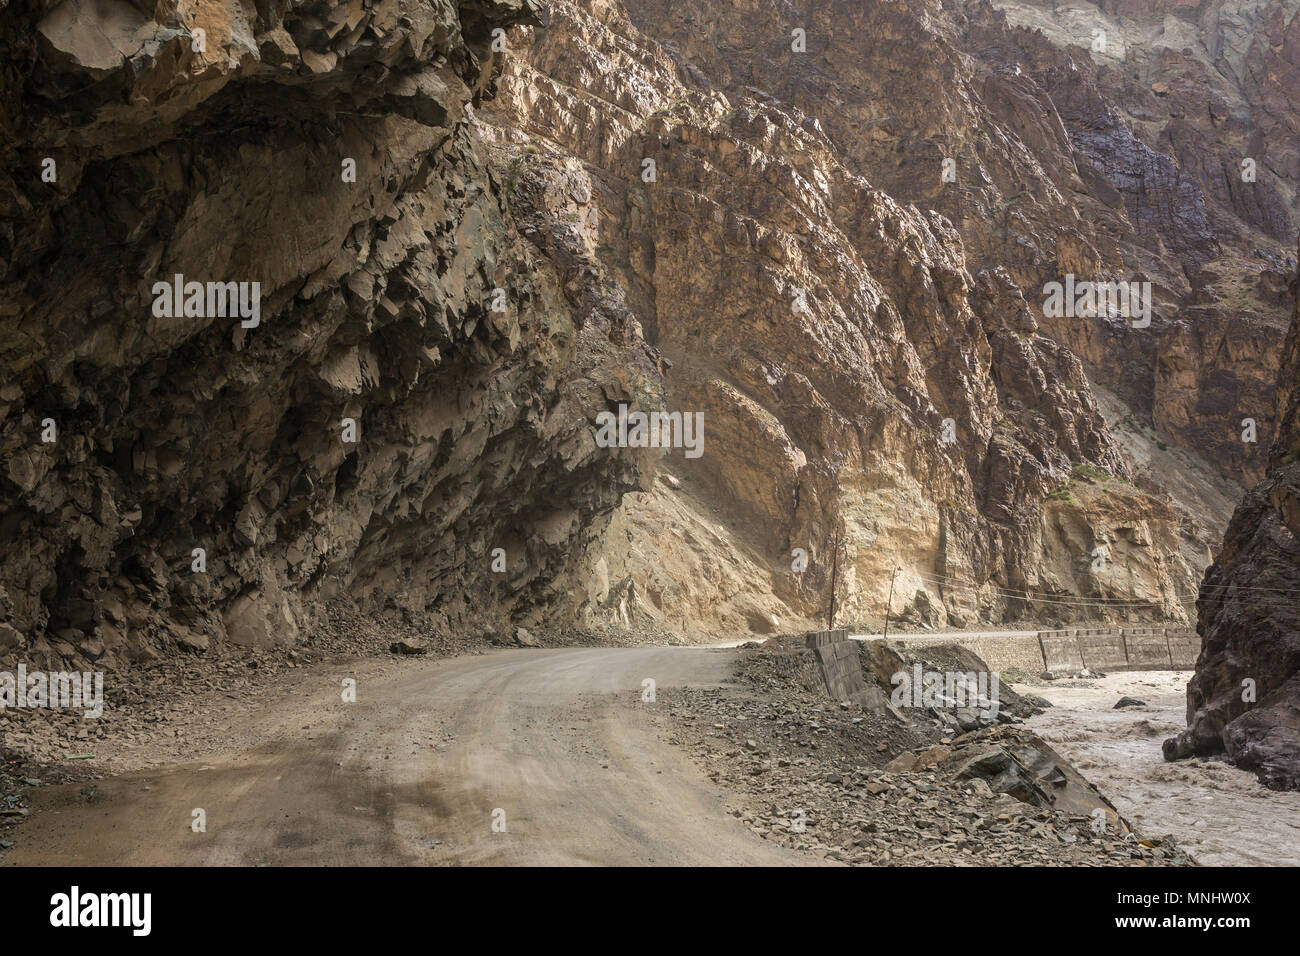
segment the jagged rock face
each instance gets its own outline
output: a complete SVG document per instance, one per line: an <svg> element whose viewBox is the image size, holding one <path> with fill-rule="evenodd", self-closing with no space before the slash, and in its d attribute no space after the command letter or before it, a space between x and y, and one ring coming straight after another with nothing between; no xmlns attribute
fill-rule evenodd
<svg viewBox="0 0 1300 956"><path fill-rule="evenodd" d="M147 12L124 2L12 0L0 10L0 258L0 453L0 521L13 547L0 562L0 654L145 658L161 647L290 642L310 624L308 610L333 594L436 611L453 623L486 616L650 625L687 635L777 630L823 614L836 538L842 616L876 624L890 589L909 624L1111 617L1086 600L1129 601L1135 617L1181 618L1220 524L1194 521L1119 449L1088 382L1105 381L1135 413L1236 480L1262 475L1290 254L1275 238L1293 227L1296 0L1171 6L1161 23L1211 36L1216 49L1186 54L1154 34L1156 19L1120 3L1077 15L1053 4L899 0L825 3L810 11L746 0L695 6L658 0L321 2L251 7L215 0ZM1149 278L1157 293L1153 325L1044 315L1043 284L1069 273L1086 279ZM598 447L594 416L617 407L704 413L704 454ZM154 283L258 282L258 319L160 304ZM1071 45L1100 17L1120 48L1155 50L1118 58ZM1248 147L1262 159L1250 189L1224 175ZM1243 416L1258 419L1261 447L1240 441Z"/></svg>
<svg viewBox="0 0 1300 956"><path fill-rule="evenodd" d="M584 557L625 490L639 486L637 458L595 447L589 420L610 404L656 393L658 370L625 312L574 281L569 235L545 247L518 232L471 115L501 67L490 31L536 17L528 0L395 0L244 5L210 0L150 13L126 3L17 2L0 9L0 119L4 172L0 174L0 524L0 658L43 662L80 655L110 665L181 646L289 644L305 636L310 607L343 590L369 606L396 603L446 617L563 614L577 605L591 576ZM254 321L202 295L176 309L154 286L184 281L260 283L260 313ZM493 572L493 548L505 549L505 572Z"/></svg>
<svg viewBox="0 0 1300 956"><path fill-rule="evenodd" d="M1250 490L1230 521L1221 553L1206 574L1197 605L1202 648L1195 674L1188 686L1188 731L1164 744L1167 758L1224 753L1240 766L1256 771L1264 784L1277 789L1300 789L1300 603L1295 599L1300 592L1300 298L1286 345L1279 384L1278 429L1265 480Z"/></svg>
<svg viewBox="0 0 1300 956"><path fill-rule="evenodd" d="M996 16L983 4L965 3L971 29L959 44L995 70L999 64L1018 72L1009 82L1027 91L1011 103L1020 115L1037 100L1051 106L1044 121L1059 119L1073 152L1064 158L1032 145L1035 154L1082 218L1068 230L1070 256L1050 231L1043 255L1021 266L1035 276L1044 265L1139 272L1154 281L1158 293L1155 321L1147 331L1091 323L1049 322L1048 332L1081 355L1094 379L1112 387L1174 442L1198 453L1245 488L1262 478L1272 431L1273 388L1291 307L1285 288L1296 263L1290 253L1296 230L1300 72L1300 4L1294 0L1209 0L1201 3L1159 2L1054 3L1047 0L998 0ZM1257 420L1258 442L1242 441L1243 417ZM989 101L1005 128L1019 132L1012 114ZM1064 224L1049 207L1024 213L1031 222L1042 224L1041 212ZM1054 242L1060 263L1050 261Z"/></svg>
<svg viewBox="0 0 1300 956"><path fill-rule="evenodd" d="M1039 311L1043 284L1063 276L1149 279L1156 297L1152 326L1140 330L1119 319L1041 318L1044 332L1079 355L1093 378L1117 390L1138 414L1244 486L1259 479L1271 430L1272 388L1290 307L1281 293L1294 264L1289 255L1295 224L1294 126L1299 85L1296 3L1178 5L1169 13L1104 12L1089 4L951 2L912 0L826 3L806 10L743 0L703 12L663 0L630 0L625 6L635 27L673 53L687 82L723 90L733 100L754 88L817 120L845 165L899 202L946 215L962 236L970 270L1004 267ZM1256 417L1263 437L1256 445L1241 441L1242 417ZM1240 166L1247 156L1258 161L1255 182L1243 183ZM807 53L791 52L791 31L806 30ZM1090 50L1091 35L1104 30L1110 41L1105 53ZM1214 17L1203 8L1233 6L1233 17ZM1221 49L1182 54L1207 38ZM954 182L939 174L944 158L953 160Z"/></svg>
<svg viewBox="0 0 1300 956"><path fill-rule="evenodd" d="M826 548L839 529L847 540L841 609L850 620L879 617L896 564L901 605L920 622L939 625L1090 612L1076 603L1027 605L1004 592L1130 600L1150 613L1178 618L1204 563L1205 543L1172 506L1133 487L1136 475L1109 435L1078 358L1040 328L1041 296L1024 274L1000 268L987 205L971 232L923 206L901 205L891 193L911 178L940 179L940 152L919 172L898 173L897 125L935 119L925 84L956 111L977 102L966 78L936 75L934 63L966 69L943 35L913 3L828 4L798 21L769 4L741 2L696 7L655 1L552 3L547 27L516 31L500 94L480 115L502 131L498 161L521 175L577 160L591 173L601 214L594 255L668 362L666 397L671 409L705 413L707 452L697 461L670 454L665 466L685 484L680 494L662 489L625 510L606 554L621 617L632 600L648 617L687 629L703 616L762 631L771 618L814 618L825 604L831 562ZM698 515L701 534L666 542L655 521L693 524ZM809 53L791 53L791 27L808 29ZM1053 206L1074 224L1080 217L1058 193ZM808 572L793 568L795 548L810 553ZM1059 150L1070 149L1058 117ZM1002 129L983 109L975 118ZM1060 193L1045 175L1041 189Z"/></svg>

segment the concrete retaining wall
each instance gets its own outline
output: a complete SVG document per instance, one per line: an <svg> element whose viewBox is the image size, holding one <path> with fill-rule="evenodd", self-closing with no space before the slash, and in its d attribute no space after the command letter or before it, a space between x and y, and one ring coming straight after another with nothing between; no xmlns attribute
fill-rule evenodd
<svg viewBox="0 0 1300 956"><path fill-rule="evenodd" d="M849 633L847 629L837 629L833 630L808 631L805 637L806 647L815 648L845 641L849 639Z"/></svg>
<svg viewBox="0 0 1300 956"><path fill-rule="evenodd" d="M1045 631L996 634L904 635L889 638L890 642L903 646L950 642L960 644L979 654L993 670L1002 671L1014 668L1029 672L1073 673L1084 669L1101 672L1144 670L1193 670L1201 643L1194 629L1187 627L1136 627L1131 628L1074 628Z"/></svg>
<svg viewBox="0 0 1300 956"><path fill-rule="evenodd" d="M915 647L930 644L957 643L977 653L994 672L1015 669L1035 674L1044 670L1042 655L1036 639L1036 632L1009 632L1002 634L995 633L968 635L906 635L889 638L889 642L903 647Z"/></svg>
<svg viewBox="0 0 1300 956"><path fill-rule="evenodd" d="M1201 649L1201 640L1194 628L1188 627L1166 628L1166 637L1172 665L1175 669L1186 670L1194 669Z"/></svg>
<svg viewBox="0 0 1300 956"><path fill-rule="evenodd" d="M1124 628L1124 638L1128 654L1129 670L1148 670L1173 669L1165 628Z"/></svg>
<svg viewBox="0 0 1300 956"><path fill-rule="evenodd" d="M806 645L812 649L830 697L838 701L849 701L875 709L883 706L884 701L878 689L869 689L864 680L858 643L849 639L849 633L845 628L832 631L822 631L808 632L805 638Z"/></svg>
<svg viewBox="0 0 1300 956"><path fill-rule="evenodd" d="M928 645L949 644L956 643L977 653L993 671L1002 671L1014 668L1034 673L1042 671L1042 659L1034 638L1036 632L1019 632L1021 633L956 635L944 634L891 636L888 640L890 644L900 647L922 647Z"/></svg>
<svg viewBox="0 0 1300 956"><path fill-rule="evenodd" d="M1088 670L1106 672L1126 669L1129 663L1126 651L1123 631L1118 628L1082 628L1075 631L1084 665Z"/></svg>
<svg viewBox="0 0 1300 956"><path fill-rule="evenodd" d="M1043 669L1054 673L1078 670L1084 667L1074 629L1039 631L1037 636L1043 663Z"/></svg>
<svg viewBox="0 0 1300 956"><path fill-rule="evenodd" d="M1043 668L1042 651L1031 633L1028 639L1016 636L1000 636L978 637L962 643L982 658L992 670L999 672L1014 669L1033 674L1040 672Z"/></svg>

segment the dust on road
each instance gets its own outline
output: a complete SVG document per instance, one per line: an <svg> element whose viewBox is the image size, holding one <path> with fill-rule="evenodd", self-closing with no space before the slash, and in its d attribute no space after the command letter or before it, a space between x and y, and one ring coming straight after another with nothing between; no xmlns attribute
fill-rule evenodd
<svg viewBox="0 0 1300 956"><path fill-rule="evenodd" d="M6 864L165 865L537 864L790 865L817 861L761 840L723 810L721 791L688 756L657 735L641 695L644 678L659 687L719 685L730 674L731 653L699 648L606 648L495 652L481 656L411 662L397 672L358 681L356 703L343 703L337 682L320 674L321 689L287 699L228 731L239 751L217 759L142 771L84 784L42 788L32 794L33 812ZM206 813L206 833L191 831L194 809Z"/></svg>

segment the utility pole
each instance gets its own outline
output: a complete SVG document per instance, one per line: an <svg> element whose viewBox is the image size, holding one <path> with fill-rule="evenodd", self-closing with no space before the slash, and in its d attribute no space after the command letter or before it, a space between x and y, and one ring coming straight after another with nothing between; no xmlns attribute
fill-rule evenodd
<svg viewBox="0 0 1300 956"><path fill-rule="evenodd" d="M887 639L888 631L889 617L892 604L892 597L896 575L902 569L895 567L892 572L889 592L889 596L887 602L883 636L882 641Z"/></svg>
<svg viewBox="0 0 1300 956"><path fill-rule="evenodd" d="M839 549L841 541L838 531L836 531L832 540L832 563L831 576L830 599L828 617L828 630L834 630L838 560Z"/></svg>

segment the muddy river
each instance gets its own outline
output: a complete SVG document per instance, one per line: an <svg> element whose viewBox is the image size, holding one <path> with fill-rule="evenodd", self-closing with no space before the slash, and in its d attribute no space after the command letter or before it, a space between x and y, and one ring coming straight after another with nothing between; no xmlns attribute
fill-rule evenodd
<svg viewBox="0 0 1300 956"><path fill-rule="evenodd" d="M1059 680L1015 688L1045 698L1055 706L1027 722L1089 778L1142 833L1154 836L1172 834L1202 865L1300 865L1300 792L1280 793L1262 787L1253 775L1216 760L1191 760L1168 764L1161 755L1161 742L1185 727L1185 685L1191 672L1135 672L1088 680ZM1122 695L1146 701L1147 707L1113 710Z"/></svg>

